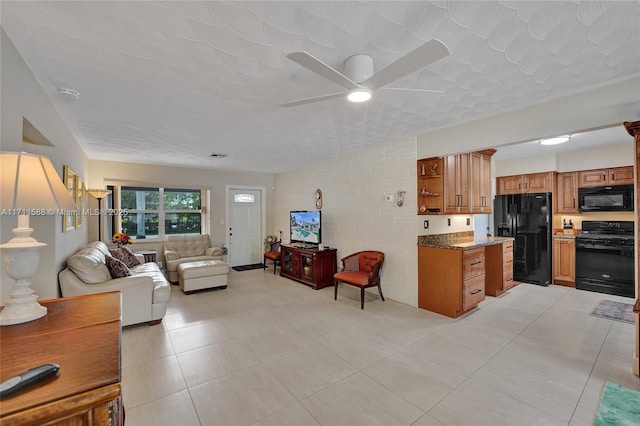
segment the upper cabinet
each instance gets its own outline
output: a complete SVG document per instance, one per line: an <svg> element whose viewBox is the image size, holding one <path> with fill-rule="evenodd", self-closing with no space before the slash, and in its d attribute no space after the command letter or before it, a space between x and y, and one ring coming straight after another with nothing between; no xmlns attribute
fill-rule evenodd
<svg viewBox="0 0 640 426"><path fill-rule="evenodd" d="M477 152L470 153L470 167L471 171L470 175L471 201L471 210L476 213L482 213L486 214L491 213L492 209L491 184L491 156L493 152L489 154Z"/></svg>
<svg viewBox="0 0 640 426"><path fill-rule="evenodd" d="M435 157L417 161L417 186L418 214L437 214L443 212L443 178L443 158Z"/></svg>
<svg viewBox="0 0 640 426"><path fill-rule="evenodd" d="M470 213L470 186L469 182L470 170L470 153L464 153L445 157L444 160L445 167L444 172L444 213L454 214L459 213Z"/></svg>
<svg viewBox="0 0 640 426"><path fill-rule="evenodd" d="M496 150L485 150L483 151L447 156L443 158L437 157L418 160L417 165L418 214L460 214L491 213L491 157Z"/></svg>
<svg viewBox="0 0 640 426"><path fill-rule="evenodd" d="M497 195L519 194L530 193L553 192L555 177L555 172L544 172L542 173L536 173L521 175L498 177L496 180Z"/></svg>
<svg viewBox="0 0 640 426"><path fill-rule="evenodd" d="M604 169L587 170L579 172L579 187L590 187L612 185L617 185L634 184L634 179L633 166L626 166L624 167L620 167Z"/></svg>
<svg viewBox="0 0 640 426"><path fill-rule="evenodd" d="M556 202L556 213L579 213L578 206L578 172L557 173L557 192L554 197Z"/></svg>

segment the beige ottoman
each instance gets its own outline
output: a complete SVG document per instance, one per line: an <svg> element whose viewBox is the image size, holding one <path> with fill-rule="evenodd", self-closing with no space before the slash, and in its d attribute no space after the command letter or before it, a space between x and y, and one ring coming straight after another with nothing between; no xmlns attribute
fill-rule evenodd
<svg viewBox="0 0 640 426"><path fill-rule="evenodd" d="M185 263L178 265L179 285L185 294L190 294L197 290L211 288L226 288L229 269L228 264L221 260L205 260Z"/></svg>

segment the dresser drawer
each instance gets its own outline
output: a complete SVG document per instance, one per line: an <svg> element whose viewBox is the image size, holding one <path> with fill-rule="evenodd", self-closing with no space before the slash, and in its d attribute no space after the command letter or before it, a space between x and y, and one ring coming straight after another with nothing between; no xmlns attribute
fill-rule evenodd
<svg viewBox="0 0 640 426"><path fill-rule="evenodd" d="M463 257L463 279L465 280L485 273L485 261L484 248L476 249L465 251Z"/></svg>
<svg viewBox="0 0 640 426"><path fill-rule="evenodd" d="M483 274L470 279L463 282L463 294L462 307L464 311L476 305L485 299L485 275Z"/></svg>

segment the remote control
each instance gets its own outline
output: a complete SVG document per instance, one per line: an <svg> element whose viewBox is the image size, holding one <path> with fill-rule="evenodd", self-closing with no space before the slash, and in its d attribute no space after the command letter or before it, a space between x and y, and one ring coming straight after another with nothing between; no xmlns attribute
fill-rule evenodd
<svg viewBox="0 0 640 426"><path fill-rule="evenodd" d="M49 364L44 364L21 373L17 376L11 378L5 381L0 384L0 398L4 397L20 390L34 383L56 374L60 370L60 365L51 363Z"/></svg>

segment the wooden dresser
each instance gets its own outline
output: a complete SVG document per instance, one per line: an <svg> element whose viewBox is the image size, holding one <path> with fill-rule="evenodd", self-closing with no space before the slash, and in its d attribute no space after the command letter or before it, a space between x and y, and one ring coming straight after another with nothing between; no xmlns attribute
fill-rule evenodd
<svg viewBox="0 0 640 426"><path fill-rule="evenodd" d="M56 363L61 366L57 376L46 379L5 398L0 403L0 422L3 426L18 425L85 425L90 426L124 425L124 417L121 399L121 366L120 355L121 335L120 312L120 292L106 293L42 301L42 305L48 308L47 316L37 320L21 324L0 327L0 351L1 363L0 380L4 381L26 370L45 363Z"/></svg>

